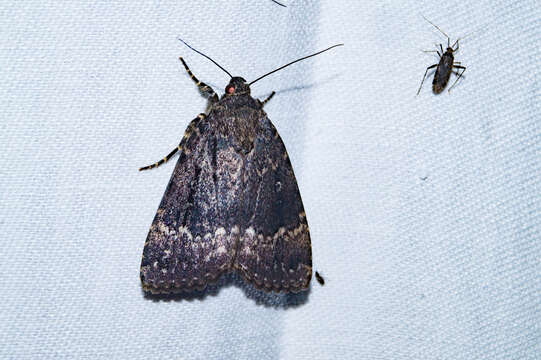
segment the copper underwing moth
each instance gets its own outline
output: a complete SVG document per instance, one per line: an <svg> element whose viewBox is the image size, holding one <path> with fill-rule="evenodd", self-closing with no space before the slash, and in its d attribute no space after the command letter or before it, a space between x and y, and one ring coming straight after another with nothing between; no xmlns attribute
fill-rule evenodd
<svg viewBox="0 0 541 360"><path fill-rule="evenodd" d="M241 77L233 76L212 59L185 43L191 49L208 58L231 77L224 94L219 98L212 88L196 78L182 58L181 62L199 89L209 100L209 112L198 115L189 125L180 144L163 159L139 170L151 169L165 163L178 151L180 156L151 226L144 247L140 273L143 289L152 293L171 293L201 289L214 282L224 273L235 271L257 288L277 292L297 292L308 289L312 275L311 240L306 216L292 166L285 147L278 133L262 108L273 97L274 91L264 102L252 97L250 85L270 74L294 63L341 45L339 44L289 63L250 82Z"/></svg>

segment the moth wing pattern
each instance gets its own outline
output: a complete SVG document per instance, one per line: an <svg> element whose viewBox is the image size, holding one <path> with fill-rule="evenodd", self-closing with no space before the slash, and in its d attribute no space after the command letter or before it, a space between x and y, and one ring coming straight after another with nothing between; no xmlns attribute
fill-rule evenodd
<svg viewBox="0 0 541 360"><path fill-rule="evenodd" d="M298 292L307 288L311 279L312 265L310 236L302 202L291 164L284 145L275 128L255 100L249 97L239 98L230 97L215 105L208 115L192 122L183 141L181 154L150 229L143 252L141 275L144 290L154 293L171 293L204 288L207 284L215 281L225 272L236 270L247 280L258 288L270 291Z"/></svg>
<svg viewBox="0 0 541 360"><path fill-rule="evenodd" d="M305 213L293 169L285 147L276 129L265 115L260 121L259 130L255 139L253 151L248 155L246 164L245 209L245 222L238 249L234 266L242 276L264 290L295 292L306 289L309 285L312 273L312 260L310 235Z"/></svg>
<svg viewBox="0 0 541 360"><path fill-rule="evenodd" d="M309 230L297 183L290 160L282 140L263 110L263 106L274 96L274 91L263 102L250 96L250 85L281 69L344 44L339 44L293 61L261 76L248 83L244 78L232 75L214 60L179 39L192 50L207 58L231 77L221 98L207 85L197 79L182 58L180 59L192 80L212 99L207 117L203 113L193 120L178 148L180 156L153 222L144 247L140 275L144 290L154 293L170 293L204 288L208 283L216 280L225 272L236 270L248 281L267 291L286 292L297 292L308 288L312 274L312 256ZM157 167L174 154L176 149L162 160L141 170Z"/></svg>
<svg viewBox="0 0 541 360"><path fill-rule="evenodd" d="M231 226L236 215L230 205L223 202L220 194L225 192L224 186L231 186L231 174L217 171L217 139L209 122L212 118L196 119L189 126L183 141L184 145L177 163L150 229L144 248L140 274L144 290L154 293L169 293L203 289L208 283L216 281L222 273L229 271L235 255L235 245L238 241L239 228ZM229 159L229 165L237 166L240 158ZM227 169L228 163L222 166Z"/></svg>

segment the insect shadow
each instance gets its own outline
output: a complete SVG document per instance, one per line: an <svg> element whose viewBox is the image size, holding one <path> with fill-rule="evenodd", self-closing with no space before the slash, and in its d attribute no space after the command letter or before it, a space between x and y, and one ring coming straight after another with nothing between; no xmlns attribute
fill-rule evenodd
<svg viewBox="0 0 541 360"><path fill-rule="evenodd" d="M175 301L179 302L186 301L191 302L196 300L203 301L209 296L216 296L220 292L222 288L235 287L241 288L247 298L255 301L257 305L262 305L266 307L281 308L285 309L301 306L307 302L311 289L297 293L270 293L257 289L252 285L246 282L236 273L230 273L221 277L216 283L207 285L204 290L187 292L182 292L171 294L154 294L143 291L144 298L153 301Z"/></svg>
<svg viewBox="0 0 541 360"><path fill-rule="evenodd" d="M341 73L334 73L325 77L320 80L313 82L299 85L290 87L275 91L276 95L290 93L290 92L294 92L311 89L325 84L330 83L341 77Z"/></svg>
<svg viewBox="0 0 541 360"><path fill-rule="evenodd" d="M449 81L451 73L455 73L457 77L453 85L449 88L448 93L454 87L462 76L466 69L466 67L462 66L460 62L454 60L454 53L459 50L459 39L457 39L451 47L450 43L450 39L448 35L437 26L425 17L422 17L447 37L448 43L445 52L441 43L439 45L439 50L426 50L422 52L436 52L439 57L439 62L428 67L427 67L420 86L417 93L419 95L423 84L429 70L433 68L436 68L433 78L432 89L435 94L440 94L446 87Z"/></svg>
<svg viewBox="0 0 541 360"><path fill-rule="evenodd" d="M318 81L296 86L286 88L279 90L274 91L275 95L286 94L292 92L296 92L298 91L311 89L316 87L322 85L329 83L341 77L341 73L336 73L328 76ZM207 112L213 104L210 98L207 103ZM216 83L207 82L208 85L214 88L219 87ZM260 97L267 98L273 93L271 92ZM205 93L199 91L203 94Z"/></svg>

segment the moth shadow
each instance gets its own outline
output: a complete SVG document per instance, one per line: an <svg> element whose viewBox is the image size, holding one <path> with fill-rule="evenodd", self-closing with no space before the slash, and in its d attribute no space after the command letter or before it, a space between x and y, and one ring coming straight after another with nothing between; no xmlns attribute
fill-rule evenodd
<svg viewBox="0 0 541 360"><path fill-rule="evenodd" d="M247 298L254 300L258 305L262 305L266 307L280 308L283 309L299 307L307 303L311 289L297 293L277 293L267 292L256 288L251 284L245 282L241 277L234 273L236 283L244 292Z"/></svg>
<svg viewBox="0 0 541 360"><path fill-rule="evenodd" d="M339 78L343 75L340 73L336 73L330 75L326 77L321 80L303 85L294 86L292 87L279 90L276 90L276 95L285 94L290 92L294 92L313 88L322 85L329 83L337 78Z"/></svg>
<svg viewBox="0 0 541 360"><path fill-rule="evenodd" d="M280 293L272 293L257 289L253 285L246 282L237 273L230 273L222 276L216 283L207 285L205 289L201 290L197 290L190 292L184 292L172 294L155 294L144 292L143 289L144 298L153 301L175 301L179 302L186 301L190 302L195 300L202 301L211 296L216 296L222 288L227 288L233 286L239 287L244 293L246 297L256 302L256 304L267 307L280 308L284 309L297 307L307 303L311 289L298 293L290 293L286 294Z"/></svg>
<svg viewBox="0 0 541 360"><path fill-rule="evenodd" d="M285 94L290 92L294 92L313 88L322 85L329 83L337 78L339 78L343 75L340 73L336 73L328 76L319 81L314 82L304 85L300 85L275 91L276 95ZM218 93L221 91L215 89L221 89L216 83L207 82L208 87L209 86ZM262 94L255 95L251 95L262 100L269 96L271 92L261 95ZM207 113L211 107L210 100L207 106ZM220 99L221 98L222 94L219 94ZM202 95L204 98L205 96L203 93Z"/></svg>

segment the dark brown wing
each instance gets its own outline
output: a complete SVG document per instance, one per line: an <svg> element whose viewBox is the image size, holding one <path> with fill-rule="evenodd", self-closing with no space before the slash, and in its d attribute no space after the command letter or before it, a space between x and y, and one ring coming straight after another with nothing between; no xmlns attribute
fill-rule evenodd
<svg viewBox="0 0 541 360"><path fill-rule="evenodd" d="M240 174L245 160L220 139L211 125L213 121L212 113L208 117L191 125L195 129L186 141L149 232L144 248L141 269L141 278L144 290L156 293L169 293L204 288L208 283L216 280L222 273L229 271L233 262L240 229L238 224L239 202L236 189L240 187Z"/></svg>
<svg viewBox="0 0 541 360"><path fill-rule="evenodd" d="M442 56L440 60L436 69L433 80L433 93L437 94L441 93L447 85L451 75L453 67L454 60L454 56L450 52L445 52Z"/></svg>
<svg viewBox="0 0 541 360"><path fill-rule="evenodd" d="M237 251L235 267L246 279L252 282L259 288L275 291L296 292L308 288L311 277L312 267L310 235L302 202L293 170L283 142L269 119L265 115L261 121L254 143L254 149L247 156L245 175L243 229Z"/></svg>

